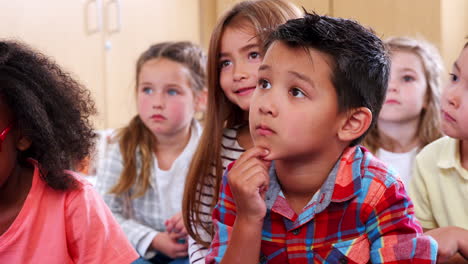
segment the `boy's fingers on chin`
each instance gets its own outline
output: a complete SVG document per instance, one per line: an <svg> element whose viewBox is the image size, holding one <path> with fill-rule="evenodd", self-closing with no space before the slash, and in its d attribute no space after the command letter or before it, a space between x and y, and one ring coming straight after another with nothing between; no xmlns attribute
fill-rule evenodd
<svg viewBox="0 0 468 264"><path fill-rule="evenodd" d="M254 147L250 149L249 149L243 153L234 166L239 162L241 162L241 163L254 157L260 157L268 154L266 149L259 147Z"/></svg>

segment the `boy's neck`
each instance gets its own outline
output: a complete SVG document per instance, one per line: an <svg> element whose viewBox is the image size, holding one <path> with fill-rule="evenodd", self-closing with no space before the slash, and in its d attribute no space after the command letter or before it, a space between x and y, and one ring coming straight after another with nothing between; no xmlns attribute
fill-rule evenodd
<svg viewBox="0 0 468 264"><path fill-rule="evenodd" d="M276 172L282 191L285 196L288 203L297 214L301 214L302 210L312 198L315 193L320 190L345 148L336 148L335 151L331 150L311 158L307 159L275 160L275 166Z"/></svg>
<svg viewBox="0 0 468 264"><path fill-rule="evenodd" d="M459 147L460 153L460 160L461 166L467 170L468 170L468 141L466 140L460 140L460 149Z"/></svg>
<svg viewBox="0 0 468 264"><path fill-rule="evenodd" d="M380 135L381 147L382 148L388 151L396 153L405 153L410 151L420 145L420 141L418 137L418 132L419 120L416 119L405 122L392 122L378 121L378 127Z"/></svg>
<svg viewBox="0 0 468 264"><path fill-rule="evenodd" d="M158 167L162 170L169 170L175 160L183 151L187 145L190 139L191 135L191 126L189 125L188 127L182 130L178 133L170 136L158 136L156 139L155 153L158 160Z"/></svg>

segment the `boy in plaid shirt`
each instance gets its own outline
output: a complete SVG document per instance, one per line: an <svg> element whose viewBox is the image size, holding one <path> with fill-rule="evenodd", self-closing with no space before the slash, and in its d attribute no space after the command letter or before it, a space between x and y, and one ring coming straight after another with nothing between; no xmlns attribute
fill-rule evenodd
<svg viewBox="0 0 468 264"><path fill-rule="evenodd" d="M255 146L246 152L234 163L230 165L222 183L218 203L213 213L215 235L206 263L333 263L435 263L438 245L430 237L422 235L422 230L414 217L413 206L401 182L387 166L374 157L365 149L357 145L376 120L385 96L389 72L389 60L381 40L371 32L353 21L306 13L304 18L289 21L270 34L266 46L267 50L258 74L259 82L251 101L249 116L251 132Z"/></svg>

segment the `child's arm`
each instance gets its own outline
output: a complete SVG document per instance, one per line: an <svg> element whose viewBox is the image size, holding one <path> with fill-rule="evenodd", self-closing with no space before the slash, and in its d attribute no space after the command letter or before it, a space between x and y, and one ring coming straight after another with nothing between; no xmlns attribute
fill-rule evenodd
<svg viewBox="0 0 468 264"><path fill-rule="evenodd" d="M437 245L435 241L428 236L422 235L422 229L414 216L413 206L400 180L392 183L387 187L384 185L378 186L374 186L375 190L368 193L375 193L369 206L372 208L366 226L369 240L371 243L371 250L370 255L372 263L435 263L437 255Z"/></svg>
<svg viewBox="0 0 468 264"><path fill-rule="evenodd" d="M129 203L130 198L123 195L110 194L109 192L118 181L123 169L123 162L118 143L114 143L108 146L108 151L103 159L103 161L98 163L100 166L97 171L97 178L95 187L111 211L125 233L130 242L141 256L145 256L151 249L152 242L159 232L148 226L142 224L129 217ZM138 208L133 208L133 210L138 210Z"/></svg>
<svg viewBox="0 0 468 264"><path fill-rule="evenodd" d="M206 259L206 263L258 263L260 254L262 225L266 212L266 205L264 200L264 196L269 184L268 168L269 163L261 160L260 157L267 154L266 150L256 147L245 152L236 162L223 178L223 180L218 203L213 213L213 221L215 229L215 236L210 247L210 251Z"/></svg>
<svg viewBox="0 0 468 264"><path fill-rule="evenodd" d="M434 238L438 243L438 261L445 263L459 263L468 262L468 230L458 227L451 226L447 227L443 227L430 230L424 233Z"/></svg>
<svg viewBox="0 0 468 264"><path fill-rule="evenodd" d="M67 199L67 203L65 206L66 232L65 236L68 250L73 262L78 264L93 263L130 263L138 258L138 254L129 242L121 228L106 205L101 198L90 185L85 185L82 190L73 191Z"/></svg>
<svg viewBox="0 0 468 264"><path fill-rule="evenodd" d="M428 181L425 177L425 175L432 175L437 172L432 170L423 164L428 163L419 161L422 159L421 154L416 157L411 179L409 184L408 193L414 205L415 215L418 220L423 228L428 229L433 229L439 227L434 217L429 197L430 193L427 186L426 182ZM435 163L438 161L432 161Z"/></svg>

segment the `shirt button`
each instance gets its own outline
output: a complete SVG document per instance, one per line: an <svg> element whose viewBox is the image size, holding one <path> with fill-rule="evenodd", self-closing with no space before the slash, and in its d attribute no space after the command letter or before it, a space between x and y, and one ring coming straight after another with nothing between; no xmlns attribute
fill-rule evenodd
<svg viewBox="0 0 468 264"><path fill-rule="evenodd" d="M302 228L298 228L296 230L295 228L292 232L294 235L298 235L299 234L301 230L300 229Z"/></svg>

